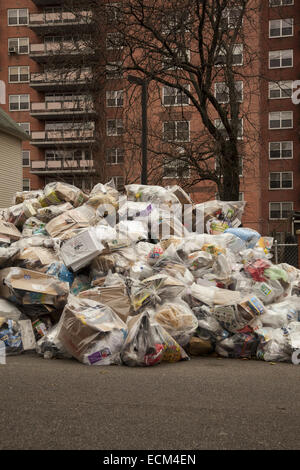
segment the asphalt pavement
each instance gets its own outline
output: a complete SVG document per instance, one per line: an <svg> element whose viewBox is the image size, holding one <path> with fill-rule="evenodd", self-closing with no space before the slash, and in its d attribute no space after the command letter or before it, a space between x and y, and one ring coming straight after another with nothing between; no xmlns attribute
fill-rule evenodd
<svg viewBox="0 0 300 470"><path fill-rule="evenodd" d="M300 449L300 366L289 364L273 364L257 361L212 358L193 358L191 361L145 368L131 368L124 366L85 366L74 360L45 360L37 356L29 354L7 358L7 365L0 365L0 449L53 449L142 450L251 449Z"/></svg>

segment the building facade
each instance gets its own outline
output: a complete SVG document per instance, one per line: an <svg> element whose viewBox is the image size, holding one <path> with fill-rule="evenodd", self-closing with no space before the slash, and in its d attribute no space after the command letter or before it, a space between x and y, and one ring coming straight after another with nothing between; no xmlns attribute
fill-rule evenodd
<svg viewBox="0 0 300 470"><path fill-rule="evenodd" d="M95 135L98 131L97 114L102 114L101 147L98 151L98 166L102 172L102 179L113 177L119 188L125 183L138 181L141 163L126 151L126 133L127 109L132 106L131 115L140 115L139 86L133 93L136 99L132 105L132 94L128 95L128 82L111 66L107 68L100 113L94 106L89 86L93 74L88 60L93 54L82 40L87 23L64 9L62 0L2 0L0 7L0 30L1 50L0 79L6 83L6 103L1 105L30 135L30 141L23 143L23 189L38 189L51 181L60 179L88 189L100 177L94 156ZM263 0L258 20L259 28L251 40L258 52L257 60L252 66L254 75L262 79L257 81L259 92L242 106L250 108L256 125L250 149L257 158L241 163L241 199L247 201L244 224L254 228L265 234L277 234L282 237L291 230L290 214L295 210L300 210L299 193L299 105L292 103L293 83L300 79L299 58L299 11L296 0ZM201 128L199 117L187 101L184 111L185 119L177 105L181 98L173 95L166 86L159 89L149 88L151 105L148 108L149 130L153 129L152 139L159 132L178 136L182 139L191 139ZM190 190L191 196L197 202L216 198L216 188L209 184L198 184ZM190 174L186 170L169 164L163 168L163 184L173 184ZM103 45L109 55L118 44L112 42L109 33L103 33ZM236 48L237 67L243 67L243 51ZM222 96L222 88L220 83L216 88L216 96ZM241 83L241 92L246 96L247 83ZM151 181L155 181L156 172L154 168ZM250 153L246 144L243 154ZM87 18L91 14L87 11L82 13ZM136 155L141 155L137 144ZM244 118L243 127L249 125Z"/></svg>

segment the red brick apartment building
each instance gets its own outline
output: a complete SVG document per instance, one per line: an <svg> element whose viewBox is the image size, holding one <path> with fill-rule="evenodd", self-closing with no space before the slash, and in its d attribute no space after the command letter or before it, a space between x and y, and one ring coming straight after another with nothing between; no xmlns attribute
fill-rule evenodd
<svg viewBox="0 0 300 470"><path fill-rule="evenodd" d="M31 136L30 141L23 143L23 189L37 189L58 178L84 187L87 180L84 175L92 174L94 162L90 149L94 139L95 112L90 102L81 98L92 72L87 67L79 72L71 71L65 80L60 80L60 56L67 53L67 40L61 37L72 37L72 28L80 26L72 14L64 9L64 0L0 0L0 78L6 85L6 103L1 105ZM300 123L299 106L292 103L293 82L300 79L299 56L299 0L263 0L256 33L249 40L258 50L258 61L252 65L255 76L263 77L258 83L259 94L244 106L249 106L260 136L253 139L252 148L257 158L243 166L241 177L241 197L247 202L244 224L259 230L264 234L277 233L279 238L292 230L289 216L293 211L300 210L299 191L299 127ZM128 103L122 91L124 81L115 77L107 73L106 92L104 103L107 122L104 132L103 160L107 168L107 179L113 176L118 186L128 181L122 139L123 128L122 113ZM148 116L150 125L162 129L167 116L163 108L154 97ZM197 202L215 198L215 189L209 185L199 185L191 190L192 198ZM200 128L199 118L191 106L187 106L186 115L189 122L189 134ZM165 184L176 183L176 168L165 177ZM64 40L64 47L53 55L57 42ZM56 55L55 71L48 69L50 60ZM135 175L139 168L135 162L128 162ZM239 67L243 66L242 52ZM135 109L134 113L140 113L140 109ZM243 83L244 90L249 84Z"/></svg>

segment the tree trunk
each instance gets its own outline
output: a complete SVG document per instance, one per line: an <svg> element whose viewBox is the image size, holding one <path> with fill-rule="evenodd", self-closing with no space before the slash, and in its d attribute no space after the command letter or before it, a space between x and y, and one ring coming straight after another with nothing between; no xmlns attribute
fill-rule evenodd
<svg viewBox="0 0 300 470"><path fill-rule="evenodd" d="M222 176L219 188L219 195L221 200L226 201L239 201L239 190L240 182L239 178L240 168L240 158L237 147L234 143L230 142L226 142L221 151L220 160L220 164Z"/></svg>

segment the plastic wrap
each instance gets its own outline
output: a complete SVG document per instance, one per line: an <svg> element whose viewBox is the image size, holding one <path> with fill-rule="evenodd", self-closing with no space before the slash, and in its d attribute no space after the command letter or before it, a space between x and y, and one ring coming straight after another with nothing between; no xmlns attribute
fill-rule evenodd
<svg viewBox="0 0 300 470"><path fill-rule="evenodd" d="M162 326L152 320L148 312L146 310L144 313L132 318L127 322L128 326L128 335L121 352L121 358L123 363L128 366L155 366L163 361L172 362L177 362L183 359L188 359L187 355L177 342L170 336Z"/></svg>
<svg viewBox="0 0 300 470"><path fill-rule="evenodd" d="M53 205L57 205L61 204L65 202L70 202L75 207L82 205L88 198L80 189L72 185L66 183L58 182L53 182L45 186L43 193L39 200L42 207L45 207Z"/></svg>
<svg viewBox="0 0 300 470"><path fill-rule="evenodd" d="M73 207L71 203L67 202L68 203L61 204L57 206L58 205L51 205L46 207L42 207L39 209L37 211L36 217L42 222L46 224L48 222L54 218L64 213L65 212L73 209Z"/></svg>
<svg viewBox="0 0 300 470"><path fill-rule="evenodd" d="M187 345L190 339L198 327L198 323L197 319L188 305L180 299L176 302L167 302L158 307L154 315L154 319L177 341L179 345L183 346Z"/></svg>
<svg viewBox="0 0 300 470"><path fill-rule="evenodd" d="M120 352L127 335L127 326L110 307L89 299L84 299L70 295L60 320L60 329L58 335L58 339L69 353L79 361L87 365L107 365L120 363Z"/></svg>
<svg viewBox="0 0 300 470"><path fill-rule="evenodd" d="M6 299L21 305L42 304L47 304L52 305L58 308L65 304L69 291L69 284L61 281L55 277L42 273L30 270L15 267L13 268L7 268L0 270L0 295Z"/></svg>
<svg viewBox="0 0 300 470"><path fill-rule="evenodd" d="M131 300L133 308L137 313L146 307L150 306L154 307L157 305L174 298L179 298L183 295L186 288L185 284L178 280L169 276L161 274L157 274L140 282L134 282L131 287Z"/></svg>
<svg viewBox="0 0 300 470"><path fill-rule="evenodd" d="M217 354L223 357L234 358L251 358L256 356L257 349L259 342L259 340L256 335L252 334L238 333L234 335L223 340L217 344L216 349Z"/></svg>
<svg viewBox="0 0 300 470"><path fill-rule="evenodd" d="M27 350L34 350L36 344L34 334L30 320L19 320L15 321L11 319L5 319L0 317L0 339L5 345L6 356L19 354Z"/></svg>

